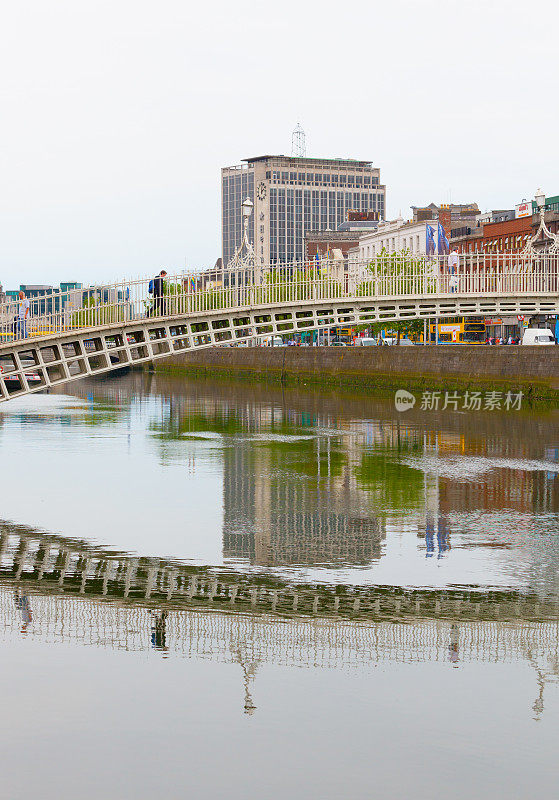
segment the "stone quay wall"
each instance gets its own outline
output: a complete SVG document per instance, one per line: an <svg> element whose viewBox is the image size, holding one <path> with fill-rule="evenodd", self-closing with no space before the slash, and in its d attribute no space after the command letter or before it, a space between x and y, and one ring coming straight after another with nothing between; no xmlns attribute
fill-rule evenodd
<svg viewBox="0 0 559 800"><path fill-rule="evenodd" d="M154 363L151 369L180 373L255 379L283 383L321 383L333 385L350 385L390 390L397 388L469 388L494 386L503 389L519 389L536 397L559 398L559 346L518 346L418 345L414 346L370 347L223 347L202 349L174 356Z"/></svg>

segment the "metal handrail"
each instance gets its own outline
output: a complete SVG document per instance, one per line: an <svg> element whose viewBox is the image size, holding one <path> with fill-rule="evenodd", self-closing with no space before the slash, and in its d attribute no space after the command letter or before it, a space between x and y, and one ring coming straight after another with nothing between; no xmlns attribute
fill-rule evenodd
<svg viewBox="0 0 559 800"><path fill-rule="evenodd" d="M429 257L404 252L381 254L366 262L351 260L344 262L323 259L294 264L281 264L230 270L226 269L167 276L164 283L166 293L159 299L149 292L150 277L75 290L57 290L43 297L31 299L25 329L18 322L20 301L9 301L0 306L0 342L9 342L27 336L32 337L84 330L154 317L181 317L215 311L236 313L249 308L288 304L292 305L355 298L376 300L380 299L428 297L434 299L454 294L495 297L500 295L513 296L559 293L559 256L555 253L529 253L461 254L456 275L451 275L444 256Z"/></svg>

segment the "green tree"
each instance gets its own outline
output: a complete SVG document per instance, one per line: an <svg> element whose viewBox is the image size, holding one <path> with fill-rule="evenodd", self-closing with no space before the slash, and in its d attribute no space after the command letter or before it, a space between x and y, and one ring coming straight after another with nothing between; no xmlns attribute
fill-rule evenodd
<svg viewBox="0 0 559 800"><path fill-rule="evenodd" d="M426 271L428 263L424 256L415 255L408 250L404 250L390 253L383 248L381 252L373 257L367 266L368 277L358 286L356 292L358 296L372 296L396 294L432 293L436 291L436 279L434 275L426 277Z"/></svg>

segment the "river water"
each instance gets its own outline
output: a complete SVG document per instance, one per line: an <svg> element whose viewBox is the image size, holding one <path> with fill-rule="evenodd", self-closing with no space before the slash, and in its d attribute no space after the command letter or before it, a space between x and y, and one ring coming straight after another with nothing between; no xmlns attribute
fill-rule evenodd
<svg viewBox="0 0 559 800"><path fill-rule="evenodd" d="M146 798L155 796L311 798L556 797L559 710L559 412L553 409L464 411L458 408L397 412L392 398L131 373L104 381L73 384L67 393L37 394L0 407L1 504L0 521L0 628L3 651L3 796L10 798Z"/></svg>

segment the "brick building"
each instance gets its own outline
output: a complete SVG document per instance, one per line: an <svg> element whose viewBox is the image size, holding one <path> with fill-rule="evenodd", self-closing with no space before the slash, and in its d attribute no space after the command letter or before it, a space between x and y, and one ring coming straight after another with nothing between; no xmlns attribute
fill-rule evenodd
<svg viewBox="0 0 559 800"><path fill-rule="evenodd" d="M459 253L483 253L516 252L523 249L528 239L532 234L532 216L507 219L503 221L486 223L475 227L465 226L453 229L451 233L451 245L455 247Z"/></svg>
<svg viewBox="0 0 559 800"><path fill-rule="evenodd" d="M500 222L490 223L483 226L483 245L485 253L510 252L517 252L523 249L532 233L532 216L521 217Z"/></svg>
<svg viewBox="0 0 559 800"><path fill-rule="evenodd" d="M532 216L521 217L500 222L496 222L473 228L465 227L453 229L451 233L451 246L456 247L459 253L493 253L518 252L524 248L529 238L536 234L540 222L539 213ZM545 212L545 221L550 232L559 234L559 212L554 210ZM544 246L550 242L545 237L541 236L534 244L535 247Z"/></svg>

